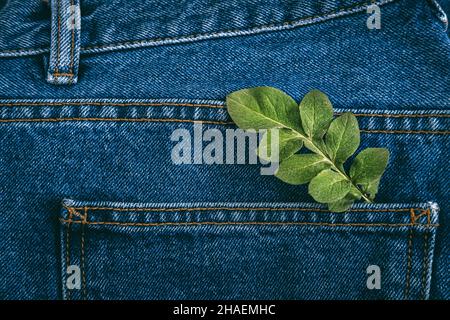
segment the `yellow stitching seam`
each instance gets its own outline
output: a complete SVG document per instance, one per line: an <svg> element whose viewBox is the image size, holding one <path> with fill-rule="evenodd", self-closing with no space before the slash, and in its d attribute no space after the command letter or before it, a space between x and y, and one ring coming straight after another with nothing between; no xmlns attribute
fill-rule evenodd
<svg viewBox="0 0 450 320"><path fill-rule="evenodd" d="M72 215L73 215L74 209L72 210L68 210L69 214L69 216L66 234L66 270L63 270L65 275L66 275L65 280L67 281L67 269L70 265L70 243L71 239L70 235L71 231ZM65 286L65 290L67 293L67 299L71 301L71 290L67 288L67 282L62 285Z"/></svg>
<svg viewBox="0 0 450 320"><path fill-rule="evenodd" d="M425 232L424 235L424 253L423 262L422 281L422 294L423 300L426 300L426 287L428 268L428 232Z"/></svg>
<svg viewBox="0 0 450 320"><path fill-rule="evenodd" d="M32 119L0 119L0 123L23 122L56 122L79 121L88 121L123 122L166 122L195 123L210 124L227 125L234 124L230 122L218 121L201 120L181 119L173 119L169 118L165 119L153 119L141 118L137 119L123 118L48 118L38 119L34 118Z"/></svg>
<svg viewBox="0 0 450 320"><path fill-rule="evenodd" d="M53 76L56 77L72 77L75 75L72 73L61 73L57 72L59 73L53 73Z"/></svg>
<svg viewBox="0 0 450 320"><path fill-rule="evenodd" d="M22 102L0 103L0 106L114 106L122 107L135 106L169 106L192 107L201 107L217 109L226 109L226 106L221 104L194 103L168 102L167 103L159 102L151 103L153 102L135 102L137 103L129 102L118 103L110 102L82 102L78 101L70 102L33 102ZM450 117L450 114L398 114L376 113L353 113L354 116L359 117L371 117L394 118L446 118ZM60 75L74 76L71 72L65 74L61 73ZM337 116L342 114L342 112L336 112L335 115Z"/></svg>
<svg viewBox="0 0 450 320"><path fill-rule="evenodd" d="M361 129L360 132L365 133L377 133L396 134L433 134L446 135L450 134L450 131L443 131L435 130L437 131L421 130L375 130Z"/></svg>
<svg viewBox="0 0 450 320"><path fill-rule="evenodd" d="M158 212L195 211L215 211L219 210L236 211L295 211L318 212L331 212L327 209L314 208L296 207L279 208L267 207L204 207L190 208L185 207L173 208L125 208L103 207L96 207L89 206L85 207L70 207L77 210L81 210L85 208L89 210L100 210L123 211L139 211ZM388 209L390 208L383 209L356 208L348 210L351 212L408 212L411 210L420 210L420 208L416 208L410 209L410 208Z"/></svg>
<svg viewBox="0 0 450 320"><path fill-rule="evenodd" d="M446 118L450 117L450 114L396 114L376 113L353 113L354 116L359 117L371 117L392 118ZM340 113L336 113L336 115L342 114ZM351 112L351 110L348 111Z"/></svg>
<svg viewBox="0 0 450 320"><path fill-rule="evenodd" d="M419 224L412 224L408 223L402 224L376 223L369 224L367 223L350 223L346 224L338 223L323 223L301 222L209 222L176 222L154 223L134 223L112 222L94 222L72 221L72 223L92 225L107 225L130 226L139 226L143 227L148 226L184 226L215 225L276 225L285 226L294 225L317 226L344 227L348 226L363 227L410 227L414 226L433 227L437 227L440 225L436 224L425 225ZM69 221L62 219L59 220L63 223L67 223Z"/></svg>
<svg viewBox="0 0 450 320"><path fill-rule="evenodd" d="M408 242L407 261L406 280L406 284L404 296L405 296L405 300L408 299L409 295L410 285L410 277L412 265L412 249L413 235L413 230L412 227L409 231Z"/></svg>
<svg viewBox="0 0 450 320"><path fill-rule="evenodd" d="M87 222L87 210L85 207L84 211L84 215L82 216L81 227L81 266L82 272L83 292L83 297L85 301L87 298L86 278L85 261L85 225Z"/></svg>
<svg viewBox="0 0 450 320"><path fill-rule="evenodd" d="M417 220L423 216L427 216L427 221L428 225L431 221L430 220L430 213L431 213L429 208L427 209L411 209L411 223L416 223ZM421 213L417 215L415 214L415 210L420 210Z"/></svg>
<svg viewBox="0 0 450 320"><path fill-rule="evenodd" d="M60 44L61 24L61 20L60 9L61 11L60 4L60 0L58 0L57 3L57 44L56 55L57 53L56 62L56 66L54 74L55 75L59 74L60 53Z"/></svg>
<svg viewBox="0 0 450 320"><path fill-rule="evenodd" d="M226 109L226 106L221 104L194 103L168 102L167 103L159 102L151 103L153 102L135 102L137 103L129 102L118 103L110 102L82 102L78 101L70 102L33 102L22 102L0 103L0 107L13 106L113 106L123 107L134 106L168 106L191 107L201 107L217 109ZM376 113L353 113L354 116L359 117L367 117L396 118L449 118L450 114L398 114ZM69 73L60 73L60 75L72 76L75 74ZM335 115L338 116L342 114L342 112L336 112Z"/></svg>
<svg viewBox="0 0 450 320"><path fill-rule="evenodd" d="M75 27L76 27L75 25L71 27L72 34L71 32L71 40L70 65L69 70L70 70L68 74L72 74L72 76L74 75L73 71L74 63L74 57L75 39ZM74 4L73 0L70 0L70 4L71 6L70 10L73 10L74 6ZM73 13L75 12L70 12L71 15L75 14ZM75 24L77 23L75 20ZM75 19L77 18L76 16Z"/></svg>
<svg viewBox="0 0 450 320"><path fill-rule="evenodd" d="M183 103L169 102L165 103L161 102L135 102L137 103L129 102L120 103L98 102L51 102L47 103L43 102L12 102L10 103L0 103L0 107L15 106L114 106L122 107L135 106L168 106L191 107L199 107L225 109L226 107L222 105L217 104L195 103Z"/></svg>

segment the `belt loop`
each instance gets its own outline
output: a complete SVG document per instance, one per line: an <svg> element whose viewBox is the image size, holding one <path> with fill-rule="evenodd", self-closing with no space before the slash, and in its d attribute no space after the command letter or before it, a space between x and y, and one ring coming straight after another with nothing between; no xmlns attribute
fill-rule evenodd
<svg viewBox="0 0 450 320"><path fill-rule="evenodd" d="M47 76L47 81L52 84L65 85L76 84L78 75L80 48L80 29L81 25L80 4L80 0L51 0L51 35L50 58Z"/></svg>

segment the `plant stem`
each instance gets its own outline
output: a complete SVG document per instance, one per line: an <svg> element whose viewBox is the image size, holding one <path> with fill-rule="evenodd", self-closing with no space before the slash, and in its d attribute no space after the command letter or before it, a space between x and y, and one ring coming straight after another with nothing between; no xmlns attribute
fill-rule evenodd
<svg viewBox="0 0 450 320"><path fill-rule="evenodd" d="M293 130L300 138L302 140L307 142L312 145L317 149L315 150L310 150L312 151L319 154L320 155L324 158L325 158L328 163L330 163L332 169L341 175L352 184L352 185L360 194L363 199L368 203L373 203L373 201L369 198L367 196L351 179L344 171L337 167L335 163L321 150L321 148L314 143L313 140L297 131Z"/></svg>
<svg viewBox="0 0 450 320"><path fill-rule="evenodd" d="M345 172L340 170L333 164L332 164L334 169L348 180L352 185L361 195L365 202L366 201L368 203L372 203L374 202L363 193L360 189L351 179Z"/></svg>

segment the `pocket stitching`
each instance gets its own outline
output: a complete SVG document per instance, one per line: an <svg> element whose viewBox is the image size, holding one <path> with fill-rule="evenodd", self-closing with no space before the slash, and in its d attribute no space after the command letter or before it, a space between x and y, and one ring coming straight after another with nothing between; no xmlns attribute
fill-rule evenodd
<svg viewBox="0 0 450 320"><path fill-rule="evenodd" d="M86 280L85 259L85 233L86 233L85 229L85 225L87 221L87 210L85 207L84 211L84 215L82 216L81 231L81 263L82 277L83 297L84 300L87 300L87 289Z"/></svg>
<svg viewBox="0 0 450 320"><path fill-rule="evenodd" d="M134 223L112 222L94 222L72 221L72 223L92 225L112 225L119 226L142 227L169 226L188 226L211 225L274 225L287 226L292 225L317 226L340 227L348 227L346 226L355 227L407 227L420 226L426 228L434 228L439 227L439 224L423 224L399 223L395 224L383 223L350 223L346 224L340 223L330 223L286 222L188 222L182 223L178 222L158 223ZM59 219L62 223L66 223L70 221L63 219Z"/></svg>
<svg viewBox="0 0 450 320"><path fill-rule="evenodd" d="M64 270L64 272L65 276L63 285L64 287L64 291L66 292L66 296L67 300L71 300L71 290L67 288L67 269L70 265L70 247L71 235L72 215L74 210L68 209L69 215L67 227L66 232L66 270Z"/></svg>
<svg viewBox="0 0 450 320"><path fill-rule="evenodd" d="M414 235L413 231L413 227L409 230L408 241L407 267L406 274L406 284L404 296L405 296L405 300L407 300L409 296L411 271L412 265L412 247ZM411 213L412 215L414 213L411 209ZM411 215L411 220L412 218L413 220L413 216Z"/></svg>
<svg viewBox="0 0 450 320"><path fill-rule="evenodd" d="M428 256L429 252L428 239L428 233L426 230L424 233L424 252L423 262L422 283L422 299L425 300L427 299L427 278L429 266Z"/></svg>
<svg viewBox="0 0 450 320"><path fill-rule="evenodd" d="M382 208L378 209L360 208L350 209L349 212L408 212L410 219L410 223L357 223L359 222L343 223L309 222L293 222L261 221L230 221L218 222L214 221L188 222L171 222L139 223L106 221L87 221L88 210L138 212L175 212L180 211L184 212L201 211L214 211L218 210L225 211L290 211L325 212L330 212L326 209L312 208L290 208L238 207L211 207L188 208L184 207L180 208L122 208L86 206L82 207L72 207L64 206L65 209L74 213L81 220L66 219L60 218L60 223L75 223L85 225L105 225L139 227L174 226L227 225L270 225L287 226L292 225L340 227L409 227L420 226L426 228L434 228L439 227L439 224L431 224L431 213L430 209L416 208L402 208L396 209ZM417 223L417 220L426 214L427 218L426 223ZM77 213L77 210L83 210L84 214ZM416 210L422 212L416 216L415 212Z"/></svg>
<svg viewBox="0 0 450 320"><path fill-rule="evenodd" d="M431 209L416 208L382 209L371 209L357 208L351 211L362 212L409 212L410 219L410 223L398 223L394 224L384 223L327 223L289 222L192 222L182 223L178 222L158 223L132 223L93 221L88 221L88 210L142 211L183 211L206 210L259 210L276 211L287 210L308 211L312 212L316 211L321 212L329 210L314 208L230 208L164 208L116 208L84 206L85 207L73 207L63 206L69 213L69 219L59 219L63 223L68 223L68 229L67 237L70 237L70 227L71 223L76 223L81 225L81 263L83 290L83 299L87 301L86 259L85 253L86 247L86 236L87 230L85 225L105 225L136 226L140 227L147 226L167 226L171 225L175 226L198 225L293 225L319 226L340 227L350 226L363 227L413 227L409 229L406 277L404 294L405 300L409 298L411 286L410 284L413 260L413 256L414 226L420 226L425 228L424 235L424 243L422 265L422 278L421 295L423 300L427 300L427 278L429 266L429 262L428 255L430 251L428 232L433 228L440 225L431 223ZM67 242L66 247L70 249L70 242ZM74 216L81 220L73 220ZM81 209L83 213L76 211ZM426 220L420 218L426 216ZM416 214L416 210L421 213ZM66 259L70 259L69 255Z"/></svg>
<svg viewBox="0 0 450 320"><path fill-rule="evenodd" d="M65 206L64 208L68 210L72 209L75 210L100 210L123 211L134 211L163 212L186 211L212 211L219 210L242 211L297 211L320 212L331 212L327 209L296 207L291 208L291 207L284 208L282 207L278 208L266 207L202 207L190 208L186 207L170 208L135 208L105 207L96 207L92 206L78 207L69 207ZM417 210L423 210L423 208L400 208L396 209L392 208L382 208L378 209L362 208L356 208L348 210L350 212L409 212ZM83 217L78 214L77 216L81 218Z"/></svg>

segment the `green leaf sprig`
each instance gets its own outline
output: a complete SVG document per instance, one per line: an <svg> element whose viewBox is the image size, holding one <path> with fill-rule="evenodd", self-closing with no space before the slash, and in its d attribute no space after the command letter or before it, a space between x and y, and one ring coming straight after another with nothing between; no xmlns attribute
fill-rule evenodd
<svg viewBox="0 0 450 320"><path fill-rule="evenodd" d="M368 148L362 151L355 157L347 175L343 165L356 151L360 144L360 132L357 119L352 113L344 113L333 120L333 107L327 96L319 90L311 90L298 105L294 99L282 91L271 87L257 87L237 91L228 95L226 101L228 112L235 123L243 130L279 129L279 152L278 156L279 166L275 176L287 183L297 185L309 183L308 192L317 202L327 204L330 211L341 212L348 210L355 201L362 199L369 203L373 202L382 176L387 165L389 157L389 151L385 148ZM257 152L260 157L270 161L273 157L270 153L270 131L267 131L261 140ZM303 146L313 153L298 153Z"/></svg>

